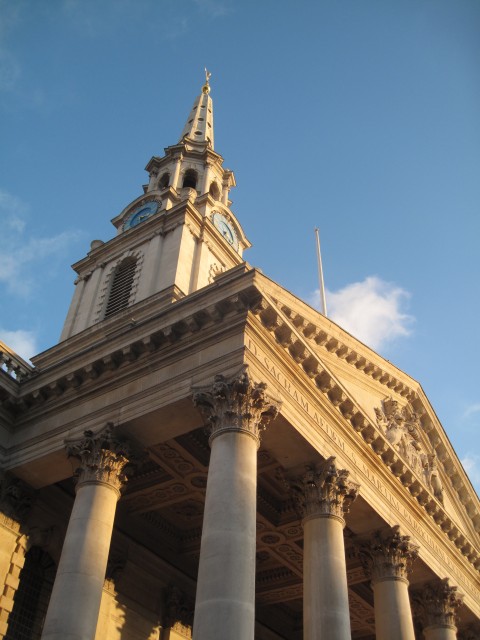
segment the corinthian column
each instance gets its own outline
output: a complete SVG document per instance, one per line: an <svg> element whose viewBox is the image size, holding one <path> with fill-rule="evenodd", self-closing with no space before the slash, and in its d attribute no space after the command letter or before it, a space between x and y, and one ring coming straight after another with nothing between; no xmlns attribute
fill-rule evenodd
<svg viewBox="0 0 480 640"><path fill-rule="evenodd" d="M457 593L457 587L453 586L449 586L448 579L437 580L427 584L421 593L417 596L416 601L423 628L423 632L425 640L456 640L457 636L457 629L455 623L456 614L458 608L462 602L462 596Z"/></svg>
<svg viewBox="0 0 480 640"><path fill-rule="evenodd" d="M371 579L374 595L374 605L376 636L376 640L415 640L414 628L408 592L408 575L411 570L411 566L418 554L418 547L410 542L409 536L401 536L397 525L387 536L381 536L379 532L375 534L371 543L362 547L360 554L364 568Z"/></svg>
<svg viewBox="0 0 480 640"><path fill-rule="evenodd" d="M254 630L256 527L257 453L260 431L277 414L279 403L266 395L266 384L252 382L246 372L235 378L228 379L221 375L216 376L213 385L196 390L193 398L195 404L207 418L210 429L211 455L208 474L193 629L193 640L254 640Z"/></svg>
<svg viewBox="0 0 480 640"><path fill-rule="evenodd" d="M68 455L77 458L80 463L76 488L76 496L68 526L42 635L42 640L93 640L95 634L113 527L116 506L125 477L124 473L128 452L126 446L115 437L110 427L97 434L87 430L83 440L68 443L67 448Z"/></svg>
<svg viewBox="0 0 480 640"><path fill-rule="evenodd" d="M304 553L303 576L304 598L303 612L304 620L304 640L350 640L351 636L343 529L345 525L344 516L352 502L356 497L359 486L348 480L349 471L336 469L335 458L333 457L313 467L307 467L307 472L294 486L303 516L304 540Z"/></svg>

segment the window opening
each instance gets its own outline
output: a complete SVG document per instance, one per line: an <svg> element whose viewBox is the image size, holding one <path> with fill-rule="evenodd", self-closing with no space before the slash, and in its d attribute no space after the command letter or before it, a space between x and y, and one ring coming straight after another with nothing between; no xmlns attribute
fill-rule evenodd
<svg viewBox="0 0 480 640"><path fill-rule="evenodd" d="M128 257L121 262L117 267L113 276L109 297L105 313L105 319L120 311L128 307L134 279L137 261L135 257Z"/></svg>
<svg viewBox="0 0 480 640"><path fill-rule="evenodd" d="M216 200L220 200L220 191L218 186L216 182L212 182L210 186L209 191L210 195Z"/></svg>
<svg viewBox="0 0 480 640"><path fill-rule="evenodd" d="M38 547L33 547L26 553L24 565L19 575L19 586L14 596L13 608L8 619L8 626L5 640L40 640L41 635L56 572L56 568L50 556Z"/></svg>
<svg viewBox="0 0 480 640"><path fill-rule="evenodd" d="M191 188L196 189L197 179L197 175L196 171L190 169L185 172L185 174L183 182L183 188L187 187Z"/></svg>
<svg viewBox="0 0 480 640"><path fill-rule="evenodd" d="M168 173L164 173L161 178L159 184L160 189L164 189L168 187L169 186L170 178L170 174Z"/></svg>

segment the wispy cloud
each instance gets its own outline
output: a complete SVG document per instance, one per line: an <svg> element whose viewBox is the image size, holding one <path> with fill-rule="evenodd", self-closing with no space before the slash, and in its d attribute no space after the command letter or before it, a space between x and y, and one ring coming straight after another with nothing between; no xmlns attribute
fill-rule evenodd
<svg viewBox="0 0 480 640"><path fill-rule="evenodd" d="M159 3L152 0L109 0L102 2L95 0L63 0L61 6L64 16L80 36L94 39L114 32L118 25L127 20L131 24L137 24L145 33L145 29L155 29L156 37L165 40L174 40L185 35L193 28L198 28L198 20L200 16L211 20L223 17L232 11L231 0L185 0L181 2L173 0L163 0L161 17L162 23L161 30L152 18L152 14Z"/></svg>
<svg viewBox="0 0 480 640"><path fill-rule="evenodd" d="M476 454L468 454L460 460L466 472L475 488L478 494L480 490L480 456Z"/></svg>
<svg viewBox="0 0 480 640"><path fill-rule="evenodd" d="M21 68L19 62L8 45L8 39L13 29L14 25L18 22L19 16L23 7L23 2L12 2L8 0L0 0L0 92L9 92L14 88L21 73Z"/></svg>
<svg viewBox="0 0 480 640"><path fill-rule="evenodd" d="M64 254L68 246L81 236L78 231L66 231L50 237L35 237L28 234L28 228L24 217L29 209L20 199L5 191L0 189L0 217L5 218L6 222L0 241L0 284L4 285L9 294L25 296L31 292L39 276L41 262L48 258L52 260Z"/></svg>
<svg viewBox="0 0 480 640"><path fill-rule="evenodd" d="M35 335L32 331L22 330L16 330L12 331L4 329L0 325L0 340L2 341L15 352L25 360L29 360L32 356L36 354L38 350L37 345L37 339Z"/></svg>
<svg viewBox="0 0 480 640"><path fill-rule="evenodd" d="M474 414L480 413L480 403L475 403L470 405L464 410L463 417L465 419L471 418Z"/></svg>
<svg viewBox="0 0 480 640"><path fill-rule="evenodd" d="M375 276L370 276L363 281L350 284L339 290L327 292L327 304L329 315L333 320L353 335L372 348L377 350L397 338L410 335L414 318L403 311L403 307L409 296L408 292L394 284L385 281ZM313 296L313 303L318 307L319 295L318 289Z"/></svg>
<svg viewBox="0 0 480 640"><path fill-rule="evenodd" d="M223 2L219 0L194 0L194 3L198 6L200 10L208 14L211 18L216 18L224 16L230 13L232 9L229 3Z"/></svg>

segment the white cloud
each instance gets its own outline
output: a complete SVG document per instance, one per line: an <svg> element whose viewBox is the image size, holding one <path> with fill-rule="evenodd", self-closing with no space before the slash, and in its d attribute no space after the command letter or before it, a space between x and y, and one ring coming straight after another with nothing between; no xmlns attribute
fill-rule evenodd
<svg viewBox="0 0 480 640"><path fill-rule="evenodd" d="M21 330L12 331L6 330L0 327L0 340L21 357L25 360L29 360L33 356L38 352L36 336L31 331Z"/></svg>
<svg viewBox="0 0 480 640"><path fill-rule="evenodd" d="M28 235L28 230L23 215L29 208L18 198L10 194L4 190L0 190L0 215L7 221L0 239L0 285L4 284L9 293L25 296L31 292L36 280L48 265L40 263L49 258L51 263L55 258L64 254L67 247L80 236L77 231L66 231L51 237L33 237Z"/></svg>
<svg viewBox="0 0 480 640"><path fill-rule="evenodd" d="M403 289L376 276L370 276L363 281L350 284L337 291L327 291L327 308L329 317L357 338L372 348L377 350L396 338L410 335L414 317L402 311L402 306L409 297L409 293ZM318 309L319 293L318 289L314 295L315 305Z"/></svg>
<svg viewBox="0 0 480 640"><path fill-rule="evenodd" d="M464 468L472 483L475 487L478 493L480 489L480 456L475 454L468 454L460 460Z"/></svg>
<svg viewBox="0 0 480 640"><path fill-rule="evenodd" d="M480 403L474 403L466 408L465 412L464 410L463 418L469 418L473 415L477 413L480 413Z"/></svg>

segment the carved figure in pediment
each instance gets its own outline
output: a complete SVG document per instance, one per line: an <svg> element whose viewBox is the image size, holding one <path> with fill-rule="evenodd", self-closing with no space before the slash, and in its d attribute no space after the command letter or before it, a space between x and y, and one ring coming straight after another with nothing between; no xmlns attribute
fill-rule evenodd
<svg viewBox="0 0 480 640"><path fill-rule="evenodd" d="M441 481L439 472L438 468L437 457L434 452L426 456L426 461L424 467L424 474L426 478L428 486L431 487L436 498L443 504L443 486Z"/></svg>
<svg viewBox="0 0 480 640"><path fill-rule="evenodd" d="M392 397L383 399L381 408L375 408L377 424L384 433L387 440L399 453L417 475L423 478L425 483L439 501L443 503L443 488L440 478L435 454L426 450L421 440L420 435L422 429L419 416L410 405L402 407Z"/></svg>

